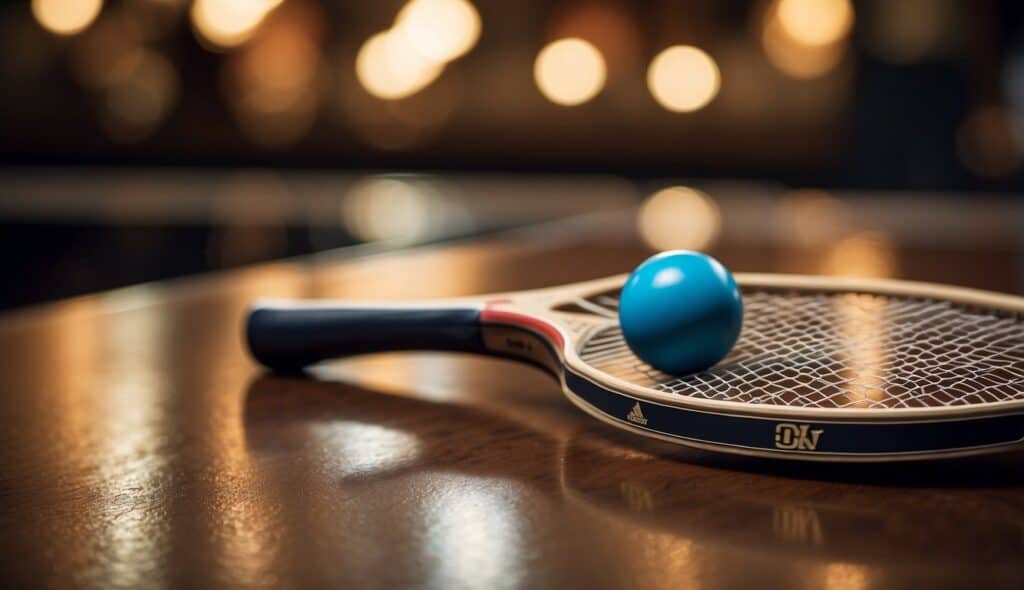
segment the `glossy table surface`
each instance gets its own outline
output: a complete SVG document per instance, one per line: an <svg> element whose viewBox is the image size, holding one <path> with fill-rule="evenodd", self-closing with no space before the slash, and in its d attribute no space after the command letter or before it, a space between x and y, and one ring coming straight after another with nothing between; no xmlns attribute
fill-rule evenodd
<svg viewBox="0 0 1024 590"><path fill-rule="evenodd" d="M649 254L622 219L551 226L453 244L372 256L299 259L62 301L0 315L0 364L3 368L0 425L0 577L7 587L288 588L305 587L562 588L1024 588L1024 453L940 462L876 465L805 464L720 455L644 440L593 421L561 397L557 384L541 371L506 361L447 354L386 354L326 363L305 378L266 375L246 356L240 330L245 307L256 296L379 298L453 296L549 285L627 271ZM720 244L713 251L735 270L825 272L839 259L852 270L1014 291L1020 286L1020 245L937 247L896 242L841 254L814 245Z"/></svg>

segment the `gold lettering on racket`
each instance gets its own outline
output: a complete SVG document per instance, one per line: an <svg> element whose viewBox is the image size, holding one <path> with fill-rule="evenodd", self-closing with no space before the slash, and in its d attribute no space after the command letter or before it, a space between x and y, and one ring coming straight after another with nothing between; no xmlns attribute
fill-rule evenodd
<svg viewBox="0 0 1024 590"><path fill-rule="evenodd" d="M627 420L634 423L642 425L646 425L648 422L642 411L641 405L637 402L632 408L627 415Z"/></svg>
<svg viewBox="0 0 1024 590"><path fill-rule="evenodd" d="M775 446L780 449L789 450L815 450L824 429L810 430L810 424L777 423L775 430Z"/></svg>

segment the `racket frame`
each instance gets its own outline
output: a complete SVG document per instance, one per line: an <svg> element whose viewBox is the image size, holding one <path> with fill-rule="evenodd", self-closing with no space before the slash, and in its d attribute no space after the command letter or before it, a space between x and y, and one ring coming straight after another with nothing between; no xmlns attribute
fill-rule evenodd
<svg viewBox="0 0 1024 590"><path fill-rule="evenodd" d="M894 461L925 458L934 459L971 455L1024 446L1024 426L1018 439L989 444L931 450L868 452L826 452L810 449L746 446L659 432L631 422L625 412L611 413L598 408L577 391L584 382L641 404L641 411L652 406L741 421L759 420L775 429L783 425L794 436L811 436L816 429L828 435L830 429L859 427L866 433L884 426L891 436L927 423L939 427L964 429L969 422L978 429L990 428L995 421L1024 424L1024 399L948 406L891 408L819 408L713 400L658 391L604 373L581 360L577 351L595 331L609 324L607 319L595 320L594 325L578 333L564 328L565 314L551 310L552 304L574 298L619 289L628 275L619 275L567 286L510 293L485 298L481 318L484 331L493 326L508 326L530 331L548 343L562 369L557 374L565 396L584 412L605 423L648 437L703 449L766 457L827 461ZM735 277L741 288L763 290L869 294L946 301L990 311L998 311L1019 317L1024 316L1024 298L967 288L897 280L752 273L737 273ZM517 356L514 351L503 349L494 351L503 356Z"/></svg>
<svg viewBox="0 0 1024 590"><path fill-rule="evenodd" d="M287 355L303 349L308 336L329 339L335 355L388 350L460 350L511 358L540 366L556 376L566 397L584 412L609 425L655 439L710 450L765 457L823 461L885 461L950 458L1024 446L1024 399L945 406L885 408L823 408L716 400L663 392L615 377L584 362L578 354L589 337L616 320L594 314L559 311L554 307L596 294L618 291L628 277L624 274L570 285L476 297L406 302L327 301L299 302L263 300L254 303L245 325L250 349L258 360L281 371L295 369L332 355L316 351L310 356L299 355L292 366ZM1024 298L966 288L894 280L745 273L734 275L741 289L825 293L858 293L942 301L1019 318L1024 317ZM383 328L382 337L366 331ZM458 323L456 333L450 333L450 322Z"/></svg>

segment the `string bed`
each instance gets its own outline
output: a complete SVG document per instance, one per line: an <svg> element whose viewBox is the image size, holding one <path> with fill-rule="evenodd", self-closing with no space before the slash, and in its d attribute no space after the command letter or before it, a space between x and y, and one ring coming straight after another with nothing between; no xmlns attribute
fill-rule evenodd
<svg viewBox="0 0 1024 590"><path fill-rule="evenodd" d="M819 408L913 408L966 405L1024 399L1024 323L1020 316L998 311L968 307L946 301L854 293L744 291L744 325L738 344L724 360L708 371L680 378L666 375L643 363L629 350L616 323L598 329L580 346L580 358L603 373L662 392L713 400ZM616 293L602 293L584 300L589 305L598 305L613 312L617 309Z"/></svg>

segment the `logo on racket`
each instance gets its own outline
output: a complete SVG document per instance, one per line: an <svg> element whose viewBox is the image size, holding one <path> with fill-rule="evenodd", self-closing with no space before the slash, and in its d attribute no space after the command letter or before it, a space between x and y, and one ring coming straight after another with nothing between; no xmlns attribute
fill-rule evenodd
<svg viewBox="0 0 1024 590"><path fill-rule="evenodd" d="M815 450L821 436L824 431L822 429L814 430L810 430L810 424L777 423L775 430L775 446L780 449L789 450Z"/></svg>
<svg viewBox="0 0 1024 590"><path fill-rule="evenodd" d="M637 402L632 408L627 415L627 420L634 423L642 425L646 425L648 421L644 415L641 408L639 403Z"/></svg>

